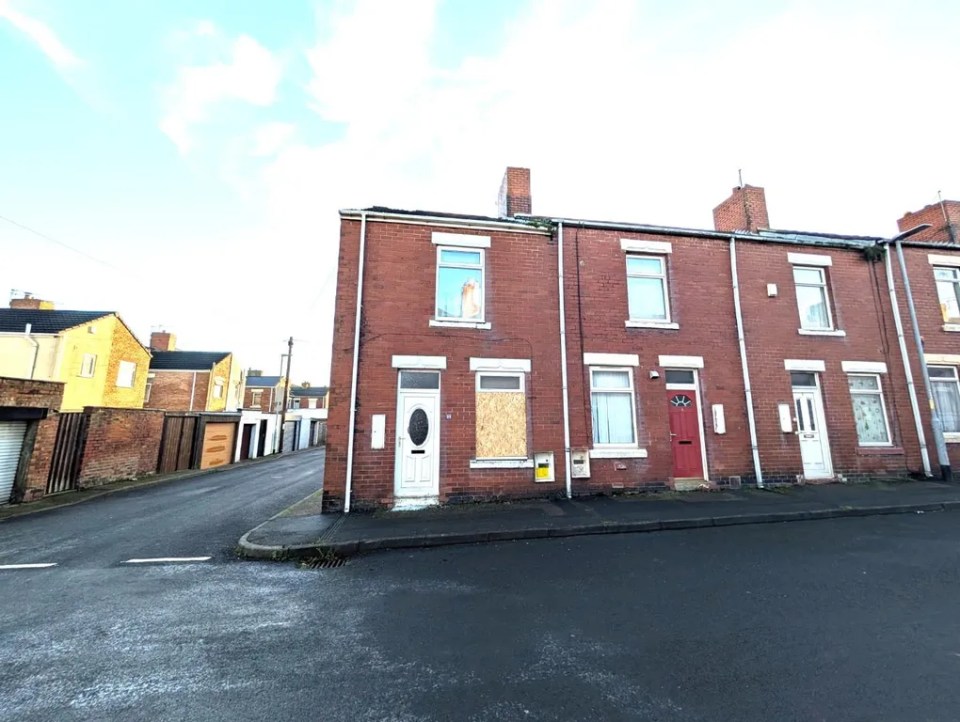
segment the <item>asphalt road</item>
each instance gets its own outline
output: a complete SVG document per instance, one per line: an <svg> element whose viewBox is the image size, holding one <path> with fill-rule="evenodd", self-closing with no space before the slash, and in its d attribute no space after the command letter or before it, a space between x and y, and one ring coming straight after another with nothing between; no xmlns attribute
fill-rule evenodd
<svg viewBox="0 0 960 722"><path fill-rule="evenodd" d="M0 720L622 720L706 721L721 720L957 720L960 711L960 513L940 513L508 543L384 554L352 560L341 569L299 569L295 565L231 560L226 544L211 563L122 566L104 556L48 569L11 572L0 580ZM216 503L206 511L212 529L224 528ZM11 528L41 521L0 524L2 549ZM246 512L234 506L223 517Z"/></svg>

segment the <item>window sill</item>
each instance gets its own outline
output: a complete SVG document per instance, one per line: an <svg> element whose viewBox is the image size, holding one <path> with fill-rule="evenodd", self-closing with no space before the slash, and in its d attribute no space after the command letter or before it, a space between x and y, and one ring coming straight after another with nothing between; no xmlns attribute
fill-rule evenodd
<svg viewBox="0 0 960 722"><path fill-rule="evenodd" d="M630 328L643 328L656 329L679 330L679 324L670 322L643 321L627 320L625 323L625 327Z"/></svg>
<svg viewBox="0 0 960 722"><path fill-rule="evenodd" d="M942 330L949 332L960 332L960 323L943 323Z"/></svg>
<svg viewBox="0 0 960 722"><path fill-rule="evenodd" d="M491 330L491 322L480 322L462 321L446 320L430 319L429 324L430 327L464 328L468 328L484 330Z"/></svg>
<svg viewBox="0 0 960 722"><path fill-rule="evenodd" d="M799 329L798 330L799 335L816 336L842 337L846 337L846 332L842 330L821 330Z"/></svg>
<svg viewBox="0 0 960 722"><path fill-rule="evenodd" d="M858 447L857 452L858 455L866 456L881 455L902 455L905 453L903 448L890 446L881 446L871 447L868 446L864 447Z"/></svg>
<svg viewBox="0 0 960 722"><path fill-rule="evenodd" d="M603 448L595 448L589 450L589 454L590 458L608 458L612 459L623 458L647 458L648 454L646 449L639 449L635 448L631 449Z"/></svg>
<svg viewBox="0 0 960 722"><path fill-rule="evenodd" d="M488 469L533 468L534 464L533 459L521 459L470 459L469 466L470 469Z"/></svg>
<svg viewBox="0 0 960 722"><path fill-rule="evenodd" d="M946 443L960 443L960 433L952 432L944 433L944 439Z"/></svg>

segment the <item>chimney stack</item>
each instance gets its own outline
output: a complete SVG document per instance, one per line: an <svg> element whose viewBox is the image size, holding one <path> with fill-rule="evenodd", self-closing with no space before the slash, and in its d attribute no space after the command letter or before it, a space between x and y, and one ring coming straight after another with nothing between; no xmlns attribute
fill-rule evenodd
<svg viewBox="0 0 960 722"><path fill-rule="evenodd" d="M910 238L915 241L931 241L955 244L959 242L958 233L960 229L960 201L943 200L944 201L928 205L917 211L905 213L897 222L900 232L905 231L925 223L931 224L931 228L921 231Z"/></svg>
<svg viewBox="0 0 960 722"><path fill-rule="evenodd" d="M769 229L769 221L765 198L764 188L746 185L733 188L731 196L713 210L715 230L724 232L743 231L755 232L759 229Z"/></svg>
<svg viewBox="0 0 960 722"><path fill-rule="evenodd" d="M8 306L12 309L43 310L54 310L54 303L34 297L31 293L25 292L22 298L12 298Z"/></svg>
<svg viewBox="0 0 960 722"><path fill-rule="evenodd" d="M498 202L499 216L504 218L511 217L521 214L532 214L531 188L530 181L530 172L529 168L508 167L505 172L499 193Z"/></svg>
<svg viewBox="0 0 960 722"><path fill-rule="evenodd" d="M176 350L176 335L165 331L151 332L150 343L150 351L172 351Z"/></svg>

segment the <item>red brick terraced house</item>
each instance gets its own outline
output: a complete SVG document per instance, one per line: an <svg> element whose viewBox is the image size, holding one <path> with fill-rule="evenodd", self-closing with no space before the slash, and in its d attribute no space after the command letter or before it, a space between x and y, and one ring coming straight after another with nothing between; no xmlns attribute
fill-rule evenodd
<svg viewBox="0 0 960 722"><path fill-rule="evenodd" d="M770 229L763 188L740 186L714 210L715 229L705 230L532 215L529 170L510 167L503 180L498 217L374 208L342 211L324 494L325 509L408 508L476 500L593 494L652 489L688 489L931 474L929 408L919 380L919 351L911 344L898 267L880 238ZM960 252L948 222L904 242L924 334L938 407L945 409L947 438L960 444Z"/></svg>
<svg viewBox="0 0 960 722"><path fill-rule="evenodd" d="M285 380L283 376L264 376L256 372L249 372L246 378L243 408L250 410L259 410L264 413L280 413L283 407Z"/></svg>

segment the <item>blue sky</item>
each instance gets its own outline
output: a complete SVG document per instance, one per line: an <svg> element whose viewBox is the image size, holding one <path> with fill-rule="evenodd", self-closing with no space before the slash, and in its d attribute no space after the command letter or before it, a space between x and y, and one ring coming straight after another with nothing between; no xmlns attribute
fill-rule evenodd
<svg viewBox="0 0 960 722"><path fill-rule="evenodd" d="M492 213L502 170L508 164L532 167L535 212L710 228L712 207L726 197L742 167L745 181L766 187L772 226L851 233L893 233L898 216L944 197L960 199L960 145L952 139L960 102L950 83L960 68L960 9L942 2L712 2L389 0L266 3L247 0L0 0L0 96L4 110L0 136L0 215L80 250L80 254L0 219L0 289L29 290L66 308L118 310L144 340L157 325L177 333L182 348L235 351L245 365L276 371L287 335L298 339L293 377L318 383L328 380L339 208L372 204Z"/></svg>

